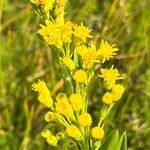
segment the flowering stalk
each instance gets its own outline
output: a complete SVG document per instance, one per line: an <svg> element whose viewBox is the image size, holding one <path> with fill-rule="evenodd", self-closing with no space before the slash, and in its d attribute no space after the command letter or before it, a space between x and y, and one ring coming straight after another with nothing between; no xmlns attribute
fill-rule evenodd
<svg viewBox="0 0 150 150"><path fill-rule="evenodd" d="M102 40L98 48L91 39L94 37L90 34L92 30L84 26L82 22L80 25L74 24L69 21L65 21L64 14L65 16L65 6L66 0L30 0L35 8L37 13L41 16L41 21L40 28L38 32L41 37L51 48L57 55L62 73L63 78L66 88L64 93L59 93L56 97L52 99L51 94L46 85L45 82L40 80L32 85L33 90L39 94L38 99L43 106L49 108L49 110L45 115L45 120L49 123L63 124L64 128L65 129L55 135L48 128L42 132L42 136L46 139L49 145L53 146L58 147L62 144L62 149L69 149L69 147L75 147L75 149L89 150L98 149L101 147L101 143L104 136L104 121L110 111L115 104L121 97L124 91L124 86L115 82L122 79L123 79L116 68L112 65L110 69L106 68L101 68L100 70L99 77L104 79L104 87L106 88L106 92L101 99L103 103L103 108L100 113L100 118L96 126L92 125L92 117L88 111L89 98L88 97L88 91L92 78L95 73L95 65L98 64L102 65L107 61L115 56L118 50L113 44L112 46ZM66 141L70 141L66 147Z"/></svg>

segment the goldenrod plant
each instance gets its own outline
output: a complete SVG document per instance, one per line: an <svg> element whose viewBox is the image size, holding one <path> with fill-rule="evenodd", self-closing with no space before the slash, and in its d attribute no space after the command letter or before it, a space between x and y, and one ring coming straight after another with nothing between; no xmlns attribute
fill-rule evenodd
<svg viewBox="0 0 150 150"><path fill-rule="evenodd" d="M118 49L115 44L111 45L106 41L102 39L101 41L94 41L92 30L85 26L82 22L78 25L70 21L65 21L65 8L66 0L31 0L32 4L35 9L36 13L40 16L41 22L38 32L39 35L57 56L58 63L60 66L65 88L64 93L59 93L55 96L52 96L50 91L47 87L45 82L41 80L38 81L32 85L32 89L38 93L38 101L48 110L45 116L45 121L49 124L59 125L61 130L57 133L52 130L48 127L42 131L41 136L45 138L48 144L56 149L66 150L70 149L85 150L127 150L126 137L126 132L119 136L118 130L115 130L107 136L105 133L105 121L114 106L121 97L125 89L121 82L124 78L124 75L120 74L118 70L113 65L106 67L107 61L114 58L117 53ZM88 109L90 100L88 95L91 81L94 75L96 75L103 80L103 86L106 91L103 96L98 99L101 101L102 108L99 112L99 117L97 123L93 122L93 118ZM98 74L95 73L95 66L98 65L100 69Z"/></svg>

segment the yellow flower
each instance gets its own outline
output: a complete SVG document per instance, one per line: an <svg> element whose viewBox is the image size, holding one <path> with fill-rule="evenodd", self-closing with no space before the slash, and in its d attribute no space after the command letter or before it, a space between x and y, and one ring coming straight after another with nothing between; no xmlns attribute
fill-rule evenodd
<svg viewBox="0 0 150 150"><path fill-rule="evenodd" d="M82 25L84 24L82 22L80 26L75 25L77 26L74 27L74 33L73 31L74 36L77 41L77 42L81 43L79 42L83 43L81 42L85 43L87 38L92 38L92 35L91 37L90 33L92 30Z"/></svg>
<svg viewBox="0 0 150 150"><path fill-rule="evenodd" d="M67 96L60 97L63 95L59 94L57 98L56 109L56 111L60 114L64 115L66 117L72 117L73 115L73 110L70 104L69 103L67 98L65 97Z"/></svg>
<svg viewBox="0 0 150 150"><path fill-rule="evenodd" d="M45 106L46 107L52 107L53 103L53 101L50 95L43 94L39 94L38 98L39 102Z"/></svg>
<svg viewBox="0 0 150 150"><path fill-rule="evenodd" d="M50 132L47 128L45 131L43 131L41 135L45 138L46 138L49 145L53 146L57 146L57 142L58 142L57 138L51 133L51 130Z"/></svg>
<svg viewBox="0 0 150 150"><path fill-rule="evenodd" d="M78 45L76 48L77 53L82 56L88 51L88 47L84 45Z"/></svg>
<svg viewBox="0 0 150 150"><path fill-rule="evenodd" d="M85 71L83 70L77 70L73 76L73 78L76 82L81 83L86 83L87 79L87 75Z"/></svg>
<svg viewBox="0 0 150 150"><path fill-rule="evenodd" d="M52 136L47 138L47 143L52 146L57 146L58 140L55 136Z"/></svg>
<svg viewBox="0 0 150 150"><path fill-rule="evenodd" d="M56 4L55 7L54 12L56 16L63 14L64 16L64 9L66 0L56 0Z"/></svg>
<svg viewBox="0 0 150 150"><path fill-rule="evenodd" d="M46 138L52 135L51 131L47 129L45 130L41 133L41 137L42 135L45 139Z"/></svg>
<svg viewBox="0 0 150 150"><path fill-rule="evenodd" d="M47 87L44 81L38 80L38 82L37 83L33 83L32 88L33 90L41 94L51 95L50 94L49 89Z"/></svg>
<svg viewBox="0 0 150 150"><path fill-rule="evenodd" d="M46 113L45 116L45 120L48 122L56 121L57 119L57 114L53 112L50 111Z"/></svg>
<svg viewBox="0 0 150 150"><path fill-rule="evenodd" d="M84 45L80 46L76 46L78 47L76 49L78 53L81 57L85 65L85 67L90 68L92 67L94 62L96 59L96 47L93 45L89 46L91 47L87 47Z"/></svg>
<svg viewBox="0 0 150 150"><path fill-rule="evenodd" d="M73 23L72 23L69 21L65 23L63 27L62 25L62 38L64 43L68 43L71 42L71 39L73 31L72 32L73 27Z"/></svg>
<svg viewBox="0 0 150 150"><path fill-rule="evenodd" d="M125 89L123 85L119 84L115 84L117 85L114 85L112 89L112 93L114 100L115 101L119 100L121 97Z"/></svg>
<svg viewBox="0 0 150 150"><path fill-rule="evenodd" d="M43 35L44 40L50 45L53 45L57 47L57 48L61 48L62 47L61 32L61 31L58 25L56 24L55 24L49 20L47 20L45 21L46 25L47 26L41 25L41 29L38 30L38 32L42 37Z"/></svg>
<svg viewBox="0 0 150 150"><path fill-rule="evenodd" d="M83 105L83 101L82 96L78 93L74 94L72 94L69 99L72 106L75 112L76 111L80 111L82 109Z"/></svg>
<svg viewBox="0 0 150 150"><path fill-rule="evenodd" d="M44 8L45 12L46 12L52 9L53 5L55 1L56 0L29 0L33 3L39 5L39 6Z"/></svg>
<svg viewBox="0 0 150 150"><path fill-rule="evenodd" d="M74 125L69 125L71 126L67 127L66 131L68 135L69 136L77 140L78 141L80 141L82 139L82 135L79 129Z"/></svg>
<svg viewBox="0 0 150 150"><path fill-rule="evenodd" d="M94 127L91 131L91 134L94 139L101 140L102 139L104 135L104 131L103 128L98 127Z"/></svg>
<svg viewBox="0 0 150 150"><path fill-rule="evenodd" d="M72 70L71 71L75 69L76 66L75 65L74 61L71 59L67 57L64 57L63 59L63 63L70 69L68 70Z"/></svg>
<svg viewBox="0 0 150 150"><path fill-rule="evenodd" d="M56 100L57 102L62 100L67 101L68 101L68 99L65 93L60 93L56 96Z"/></svg>
<svg viewBox="0 0 150 150"><path fill-rule="evenodd" d="M89 127L92 123L92 119L90 114L88 113L82 113L79 117L78 119L79 123L82 127Z"/></svg>
<svg viewBox="0 0 150 150"><path fill-rule="evenodd" d="M116 51L120 50L118 48L114 48L115 44L111 45L113 46L109 45L106 41L105 43L102 39L102 42L100 46L100 49L98 51L98 55L102 58L102 62L103 64L106 60L110 60L109 59L114 57L116 55Z"/></svg>
<svg viewBox="0 0 150 150"><path fill-rule="evenodd" d="M62 15L58 15L60 16L57 16L56 20L55 20L57 25L60 27L62 27L64 25L65 19L64 21L64 16Z"/></svg>
<svg viewBox="0 0 150 150"><path fill-rule="evenodd" d="M113 103L113 95L109 92L107 92L103 95L102 100L104 103L109 105Z"/></svg>
<svg viewBox="0 0 150 150"><path fill-rule="evenodd" d="M42 104L46 107L52 107L53 103L53 101L51 97L51 95L44 81L38 80L38 83L34 83L32 86L32 89L37 92L39 93L38 99L40 102Z"/></svg>
<svg viewBox="0 0 150 150"><path fill-rule="evenodd" d="M123 79L125 78L121 77L117 69L115 68L114 70L113 66L112 64L112 67L109 69L102 69L104 68L100 69L101 75L99 76L103 78L106 85L108 89L111 89L115 84L116 80Z"/></svg>

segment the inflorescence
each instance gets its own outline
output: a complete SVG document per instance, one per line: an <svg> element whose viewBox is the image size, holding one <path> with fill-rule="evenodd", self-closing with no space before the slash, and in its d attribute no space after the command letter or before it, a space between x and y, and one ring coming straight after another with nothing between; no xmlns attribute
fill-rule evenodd
<svg viewBox="0 0 150 150"><path fill-rule="evenodd" d="M104 120L110 110L113 106L121 97L125 89L123 85L119 82L124 78L113 65L108 68L102 68L103 64L114 57L117 54L118 48L115 47L115 44L111 45L103 40L98 44L96 44L92 41L93 35L91 34L92 30L85 26L81 23L80 25L75 24L70 21L65 21L65 6L66 0L31 0L32 4L36 7L37 12L41 18L40 28L38 32L41 37L46 43L53 50L58 54L60 67L62 68L62 73L63 79L67 86L69 92L59 93L56 98L52 98L51 93L47 87L44 81L40 80L32 85L32 89L38 93L38 99L41 104L50 110L45 114L45 121L49 123L53 123L62 124L64 128L61 132L55 133L55 134L49 129L44 130L41 135L44 137L51 146L58 146L60 141L64 141L69 138L74 144L79 143L76 145L83 149L87 149L96 147L99 148L102 140L105 134L104 129ZM98 76L103 79L104 86L107 92L101 97L104 107L100 113L99 120L96 125L93 126L93 122L91 114L88 111L89 98L88 97L88 91L90 84L92 78L95 73L95 64L100 64L101 68Z"/></svg>

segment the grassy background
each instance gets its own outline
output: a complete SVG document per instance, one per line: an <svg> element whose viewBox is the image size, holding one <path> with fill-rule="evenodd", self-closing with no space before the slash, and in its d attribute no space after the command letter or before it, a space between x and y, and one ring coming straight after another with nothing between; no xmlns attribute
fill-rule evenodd
<svg viewBox="0 0 150 150"><path fill-rule="evenodd" d="M25 0L20 1L16 0L1 0L0 5L0 17L1 21L0 28L0 107L0 149L6 150L31 149L47 149L47 145L44 140L40 137L40 133L46 124L43 118L45 111L42 106L38 103L35 93L30 89L33 82L40 78L46 81L50 89L54 92L62 86L61 76L59 73L59 69L51 52L37 36L37 32L39 20L31 6L29 1ZM128 137L128 150L150 150L150 93L149 95L150 88L150 49L149 45L150 41L150 4L149 0L87 0L68 0L67 8L67 19L77 23L82 22L91 28L93 28L93 33L96 35L94 40L99 40L103 38L111 43L116 43L120 50L118 55L113 62L119 70L126 73L126 80L124 83L126 87L126 91L121 101L116 106L108 122L108 131L113 128L118 128L120 132L127 131ZM95 95L91 97L98 97L100 94L100 87L99 82L95 82L94 87ZM96 117L97 112L97 108L91 104L91 110ZM96 102L91 103L95 104Z"/></svg>

